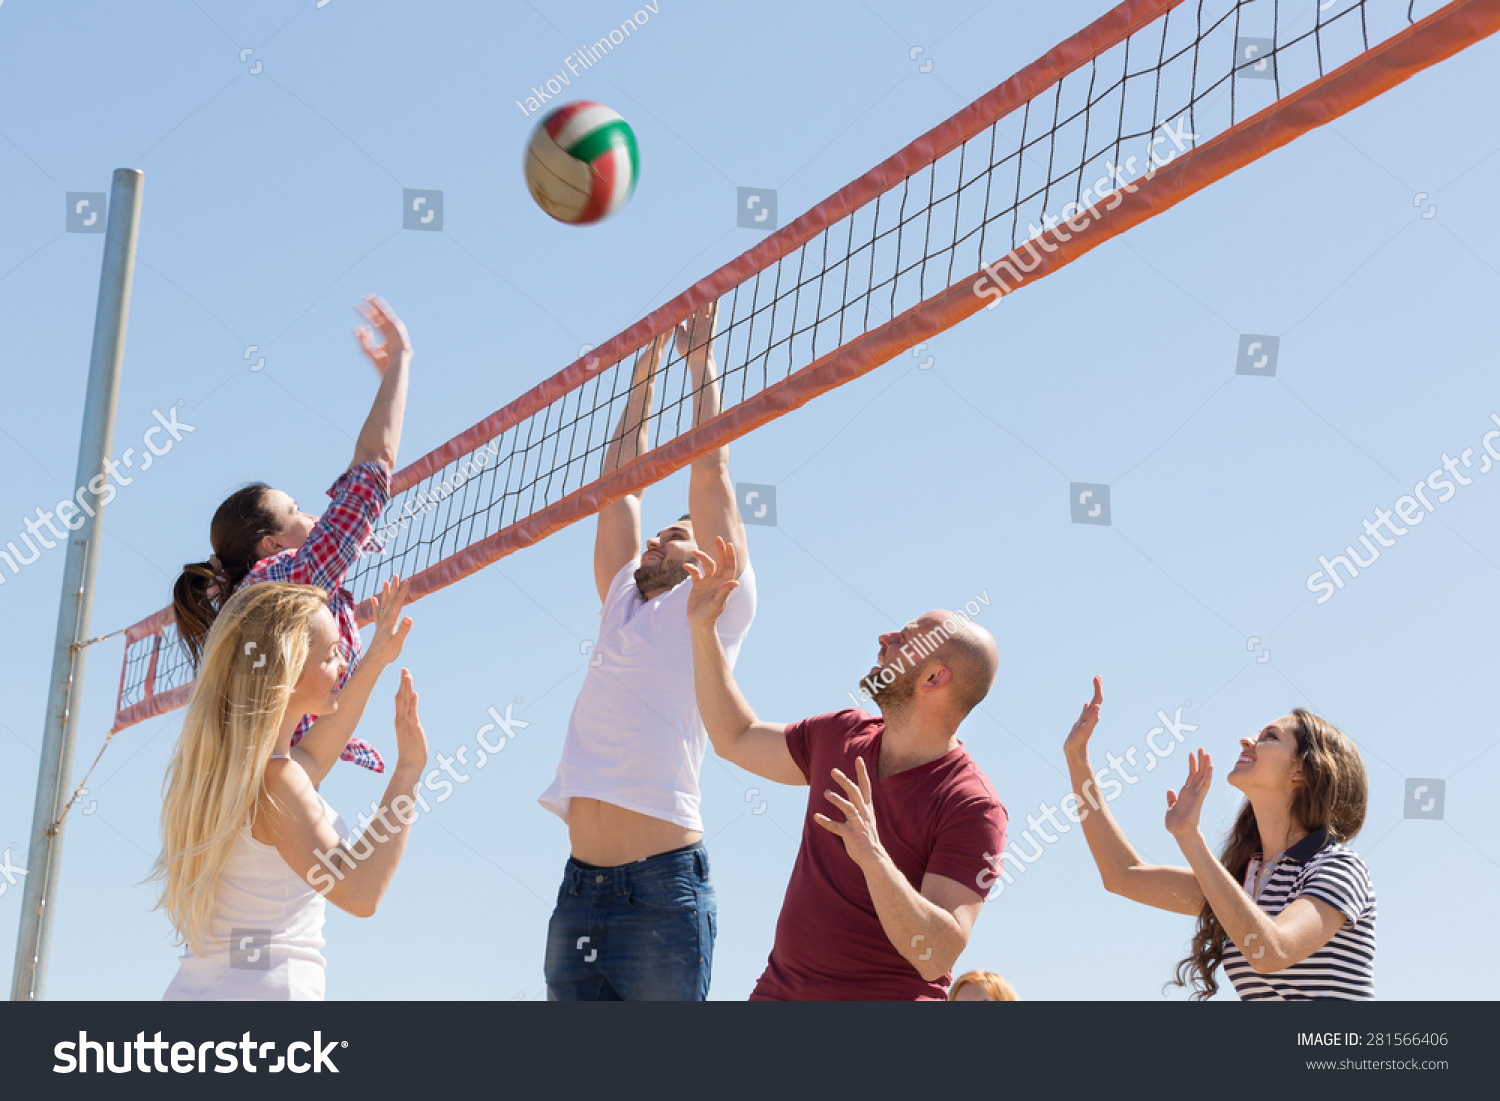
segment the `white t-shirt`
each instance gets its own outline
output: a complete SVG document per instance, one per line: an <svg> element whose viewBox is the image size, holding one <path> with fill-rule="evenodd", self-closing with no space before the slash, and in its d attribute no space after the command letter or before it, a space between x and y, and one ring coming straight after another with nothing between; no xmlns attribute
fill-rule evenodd
<svg viewBox="0 0 1500 1101"><path fill-rule="evenodd" d="M644 601L632 575L641 563L638 556L614 575L605 598L599 631L584 682L569 721L562 757L553 783L538 799L542 806L567 821L572 797L590 797L693 830L701 830L699 775L708 737L697 708L690 631L685 608L692 580L686 580L651 601ZM732 668L755 612L755 579L747 562L716 626Z"/></svg>

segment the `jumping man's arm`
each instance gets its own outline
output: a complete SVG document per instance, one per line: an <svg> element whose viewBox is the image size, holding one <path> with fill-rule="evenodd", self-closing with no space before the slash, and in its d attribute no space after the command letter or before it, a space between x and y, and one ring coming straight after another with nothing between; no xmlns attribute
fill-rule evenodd
<svg viewBox="0 0 1500 1101"><path fill-rule="evenodd" d="M712 547L719 538L743 550L746 546L746 537L727 463L727 448L720 447L694 461L690 470L689 508L698 547ZM676 328L677 350L686 359L694 390L694 425L700 425L720 413L721 393L712 351L716 325L717 301L705 305Z"/></svg>
<svg viewBox="0 0 1500 1101"><path fill-rule="evenodd" d="M626 407L603 458L601 476L611 473L648 450L650 417L658 367L666 346L666 335L655 339L635 361ZM602 602L615 574L640 551L640 492L633 492L605 506L598 515L594 562L596 585Z"/></svg>

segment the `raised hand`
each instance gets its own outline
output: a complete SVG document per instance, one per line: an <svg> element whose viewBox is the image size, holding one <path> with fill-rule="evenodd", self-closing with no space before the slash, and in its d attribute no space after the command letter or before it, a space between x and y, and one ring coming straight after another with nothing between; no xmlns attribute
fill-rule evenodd
<svg viewBox="0 0 1500 1101"><path fill-rule="evenodd" d="M669 335L664 333L654 338L638 355L634 368L635 377L632 381L636 383L655 376L666 350Z"/></svg>
<svg viewBox="0 0 1500 1101"><path fill-rule="evenodd" d="M402 618L401 612L408 598L410 582L394 575L384 582L380 594L371 598L375 614L375 632L363 659L384 667L398 658L412 624L410 617Z"/></svg>
<svg viewBox="0 0 1500 1101"><path fill-rule="evenodd" d="M373 295L365 297L356 309L380 334L385 343L379 345L373 344L371 327L363 326L353 330L364 352L383 377L390 365L402 357L409 359L412 351L409 338L404 325L384 301Z"/></svg>
<svg viewBox="0 0 1500 1101"><path fill-rule="evenodd" d="M1103 700L1102 689L1102 677L1097 675L1093 678L1094 694L1093 699L1083 707L1078 719L1065 739L1064 747L1065 755L1071 756L1086 754L1088 742L1099 720Z"/></svg>
<svg viewBox="0 0 1500 1101"><path fill-rule="evenodd" d="M675 341L677 352L693 367L701 366L709 358L716 331L717 300L713 300L700 307L694 314L678 323L675 329Z"/></svg>
<svg viewBox="0 0 1500 1101"><path fill-rule="evenodd" d="M717 560L701 550L694 550L695 561L686 562L684 567L694 580L687 601L687 613L690 623L702 626L714 624L724 610L729 594L739 584L736 579L738 572L735 547L720 537L715 537Z"/></svg>
<svg viewBox="0 0 1500 1101"><path fill-rule="evenodd" d="M843 796L831 790L824 791L825 798L843 812L844 822L836 822L821 813L813 815L814 821L843 840L847 854L862 868L882 852L873 804L872 787L864 758L857 759L857 784L836 767L830 774L843 790Z"/></svg>
<svg viewBox="0 0 1500 1101"><path fill-rule="evenodd" d="M1189 772L1180 792L1167 791L1168 810L1165 817L1165 826L1175 837L1197 831L1202 806L1212 780L1212 766L1209 754L1200 748L1196 754L1189 753Z"/></svg>
<svg viewBox="0 0 1500 1101"><path fill-rule="evenodd" d="M409 670L403 669L395 703L395 718L394 723L398 747L398 766L410 766L419 771L426 765L428 750L425 734L418 715L418 699Z"/></svg>

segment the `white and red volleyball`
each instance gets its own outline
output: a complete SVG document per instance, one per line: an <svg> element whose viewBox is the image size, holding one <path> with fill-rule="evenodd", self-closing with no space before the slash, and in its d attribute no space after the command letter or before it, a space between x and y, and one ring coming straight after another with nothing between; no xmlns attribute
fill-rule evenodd
<svg viewBox="0 0 1500 1101"><path fill-rule="evenodd" d="M577 101L554 109L539 122L529 139L523 171L532 197L546 214L571 226L596 223L622 208L632 195L640 171L636 139L630 125L612 109L592 101Z"/></svg>

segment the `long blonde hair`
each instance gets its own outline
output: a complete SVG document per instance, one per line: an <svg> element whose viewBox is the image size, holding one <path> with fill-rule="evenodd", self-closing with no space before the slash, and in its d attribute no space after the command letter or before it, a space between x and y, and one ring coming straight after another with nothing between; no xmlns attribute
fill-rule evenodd
<svg viewBox="0 0 1500 1101"><path fill-rule="evenodd" d="M202 661L172 762L165 778L161 830L164 847L151 876L162 883L157 908L165 909L180 940L198 956L212 939L212 920L220 878L230 858L239 830L252 819L264 786L265 771L309 652L311 627L319 609L327 606L328 594L315 586L265 582L249 585L230 598L215 619L205 641Z"/></svg>

